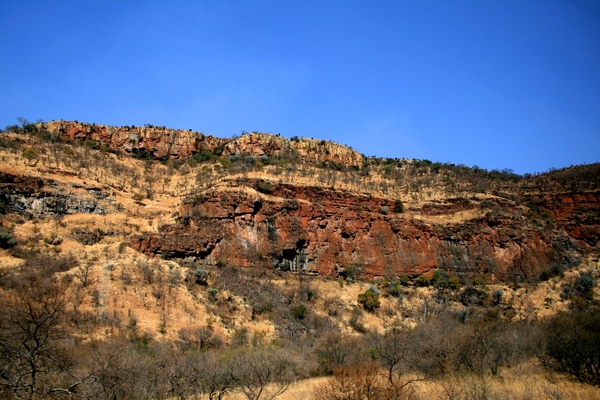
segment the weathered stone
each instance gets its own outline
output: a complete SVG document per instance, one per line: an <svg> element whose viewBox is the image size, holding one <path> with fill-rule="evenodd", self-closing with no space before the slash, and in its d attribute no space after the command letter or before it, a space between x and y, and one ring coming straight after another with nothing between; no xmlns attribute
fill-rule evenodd
<svg viewBox="0 0 600 400"><path fill-rule="evenodd" d="M597 244L579 241L566 233L558 217L557 225L540 230L534 221L520 216L521 210L518 206L509 207L501 200L487 200L488 215L449 225L427 222L401 215L389 216L372 210L381 210L382 206L392 207L389 200L314 187L282 185L275 187L269 195L215 192L198 205L183 204L179 214L190 216L185 224L181 222L158 234L141 235L131 246L143 251L173 256L193 255L214 260L221 258L239 266L263 266L324 275L336 275L350 265L358 266L365 276L415 276L440 268L459 274L486 274L497 278L510 279L537 278L541 272L555 265L570 267L577 265L585 248ZM449 201L450 206L436 207L436 216L481 206L475 201ZM591 208L600 206L600 193L582 197L566 196L576 211L581 201ZM284 202L272 200L285 195L297 200L295 209L287 209ZM600 222L579 229L598 230ZM202 216L202 220L194 220L193 214Z"/></svg>

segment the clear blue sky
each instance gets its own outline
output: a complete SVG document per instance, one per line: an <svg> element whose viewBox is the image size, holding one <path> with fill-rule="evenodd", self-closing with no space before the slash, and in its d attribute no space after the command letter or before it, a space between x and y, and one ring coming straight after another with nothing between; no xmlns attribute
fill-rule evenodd
<svg viewBox="0 0 600 400"><path fill-rule="evenodd" d="M416 158L493 168L513 168L517 173L545 171L549 168L600 161L600 3L596 0L398 1L59 1L0 0L0 126L13 125L20 116L33 120L65 119L116 125L156 125L197 130L223 138L253 130L332 140L349 145L367 155Z"/></svg>

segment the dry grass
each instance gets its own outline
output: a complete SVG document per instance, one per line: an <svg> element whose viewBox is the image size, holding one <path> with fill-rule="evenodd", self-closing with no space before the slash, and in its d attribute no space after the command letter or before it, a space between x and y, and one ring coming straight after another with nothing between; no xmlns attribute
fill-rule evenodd
<svg viewBox="0 0 600 400"><path fill-rule="evenodd" d="M536 373L517 374L517 371L510 371L505 374L497 377L458 377L454 376L435 381L424 381L417 384L419 399L513 399L517 400L534 399L600 399L600 388L577 382L560 375L547 373L541 370Z"/></svg>
<svg viewBox="0 0 600 400"><path fill-rule="evenodd" d="M445 400L456 399L499 399L524 400L529 399L600 400L600 388L580 383L555 374L548 374L541 371L537 373L519 374L512 374L499 377L487 377L483 379L476 377L462 377L454 376L434 381L422 381L415 384L415 397L422 400L435 399ZM285 400L312 399L315 389L327 381L329 377L319 377L298 381L276 399ZM224 398L234 400L241 400L246 398L240 393L231 393Z"/></svg>
<svg viewBox="0 0 600 400"><path fill-rule="evenodd" d="M314 391L317 386L321 384L329 378L319 377L320 378L315 378L303 380L297 382L289 387L286 392L276 398L279 400L290 400L311 399L313 395ZM226 399L237 400L243 400L247 398L241 393L233 393L225 397Z"/></svg>

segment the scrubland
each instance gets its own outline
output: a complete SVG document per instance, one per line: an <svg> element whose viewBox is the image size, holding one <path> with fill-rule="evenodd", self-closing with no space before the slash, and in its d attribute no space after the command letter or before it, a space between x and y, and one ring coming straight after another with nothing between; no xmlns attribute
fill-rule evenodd
<svg viewBox="0 0 600 400"><path fill-rule="evenodd" d="M4 174L45 178L69 188L72 197L89 198L89 187L100 187L116 200L106 214L35 215L4 210L1 216L0 285L0 398L97 398L324 399L591 399L600 398L600 313L597 281L600 274L598 255L592 251L577 268L558 270L530 282L504 282L478 277L466 279L440 270L421 276L363 276L360 269L348 266L339 277L306 276L261 266L241 267L224 258L209 266L190 258L164 259L143 254L127 246L132 235L146 231L159 232L161 226L174 222L174 211L183 198L209 189L238 190L230 184L240 179L258 177L301 185L318 185L401 199L408 215L425 201L477 192L479 196L511 196L522 190L536 191L568 182L576 189L584 188L590 178L573 179L569 171L518 180L511 171L482 172L474 168L401 160L373 160L358 171L337 166L306 165L291 159L273 159L269 165L252 160L224 162L217 156L193 164L138 160L98 149L96 144L53 142L20 135L4 135L0 144L0 171ZM457 213L453 219L474 217Z"/></svg>

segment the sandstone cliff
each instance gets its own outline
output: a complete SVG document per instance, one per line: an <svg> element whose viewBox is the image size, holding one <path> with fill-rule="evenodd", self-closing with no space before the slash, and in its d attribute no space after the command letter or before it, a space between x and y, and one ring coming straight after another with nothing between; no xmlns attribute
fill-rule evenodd
<svg viewBox="0 0 600 400"><path fill-rule="evenodd" d="M259 133L249 133L233 139L223 139L189 130L177 130L147 125L142 127L130 126L119 127L64 121L53 121L38 124L38 130L44 130L63 139L86 141L96 141L99 146L104 145L113 150L149 158L184 160L204 150L214 152L218 155L289 156L296 157L305 162L329 162L346 166L358 166L363 164L364 156L348 147L324 140L302 139L289 140L278 135Z"/></svg>
<svg viewBox="0 0 600 400"><path fill-rule="evenodd" d="M219 258L241 266L260 266L325 275L339 275L349 266L358 267L365 276L416 276L439 268L456 274L468 276L482 274L503 279L536 279L542 271L570 268L579 264L584 253L597 244L600 220L591 220L574 228L570 221L579 207L600 211L600 192L579 196L561 196L564 202L571 204L571 209L562 209L562 218L551 222L527 214L522 206L501 198L446 199L443 204L428 203L418 212L395 213L393 202L387 199L316 187L272 185L268 194L260 192L260 181L238 182L229 184L239 188L247 184L249 190L233 192L217 191L210 193L195 204L190 201L181 206L179 224L164 227L161 233L143 235L133 240L132 246L142 251L167 257L195 257L208 263L215 263ZM434 222L423 218L437 209L436 215L451 215L461 212L471 212L469 217L457 223Z"/></svg>

